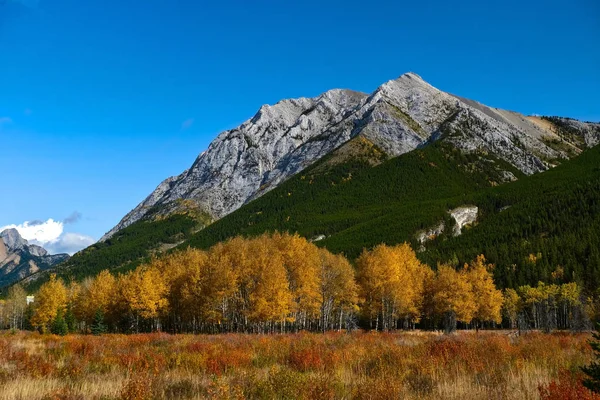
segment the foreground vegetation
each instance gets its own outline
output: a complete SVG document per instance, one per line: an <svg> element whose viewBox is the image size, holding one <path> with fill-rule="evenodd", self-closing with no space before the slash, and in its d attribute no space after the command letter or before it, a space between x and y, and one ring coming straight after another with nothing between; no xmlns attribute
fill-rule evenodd
<svg viewBox="0 0 600 400"><path fill-rule="evenodd" d="M0 400L79 399L296 399L539 399L597 399L581 385L578 368L591 360L587 334L551 334L531 333L519 337L500 332L461 333L449 336L432 333L330 333L325 334L251 335L236 334L205 336L158 334L88 336L72 335L63 337L33 333L0 334Z"/></svg>

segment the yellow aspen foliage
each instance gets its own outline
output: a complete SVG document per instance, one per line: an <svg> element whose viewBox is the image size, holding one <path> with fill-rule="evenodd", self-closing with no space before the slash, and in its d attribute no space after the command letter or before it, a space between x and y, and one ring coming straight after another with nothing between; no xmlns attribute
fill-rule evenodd
<svg viewBox="0 0 600 400"><path fill-rule="evenodd" d="M335 255L324 249L319 249L320 265L321 324L323 329L334 326L336 321L341 330L341 320L344 314L358 311L358 285L356 284L354 270L351 265L345 257L341 255Z"/></svg>
<svg viewBox="0 0 600 400"><path fill-rule="evenodd" d="M543 284L536 287L532 287L529 285L519 287L519 293L525 305L530 305L534 304L539 303L544 300L545 296L542 289Z"/></svg>
<svg viewBox="0 0 600 400"><path fill-rule="evenodd" d="M405 243L394 247L383 245L376 246L372 251L365 250L357 260L358 280L361 287L361 294L364 304L364 310L371 320L379 316L381 320L383 329L393 328L397 319L405 319L411 321L418 321L422 311L425 280L432 274L430 268L420 262L409 245Z"/></svg>
<svg viewBox="0 0 600 400"><path fill-rule="evenodd" d="M124 297L127 302L130 309L133 313L147 319L157 318L160 312L166 309L168 304L166 297L168 289L163 276L158 269L150 267L142 267L126 275L124 280L122 289Z"/></svg>
<svg viewBox="0 0 600 400"><path fill-rule="evenodd" d="M234 318L237 318L239 323L246 324L249 315L250 301L250 291L254 284L254 277L253 264L250 258L250 240L240 237L235 237L223 243L220 249L220 253L228 259L235 274L237 287L232 299L231 300L231 308L235 310L235 314ZM211 251L216 250L214 245Z"/></svg>
<svg viewBox="0 0 600 400"><path fill-rule="evenodd" d="M169 290L167 296L169 314L179 316L179 318L191 319L199 316L197 293L197 287L200 277L200 270L206 263L208 259L207 252L197 249L189 248L183 251L179 251L164 257L153 259L150 265L160 271ZM182 329L179 325L177 328Z"/></svg>
<svg viewBox="0 0 600 400"><path fill-rule="evenodd" d="M504 314L510 322L511 328L515 328L517 323L518 315L522 308L521 299L517 291L511 288L509 288L504 290L503 297L503 312Z"/></svg>
<svg viewBox="0 0 600 400"><path fill-rule="evenodd" d="M436 313L441 316L452 315L459 321L470 323L477 310L477 307L470 280L468 279L466 271L456 271L453 267L445 265L439 265L436 277L433 283L433 303Z"/></svg>
<svg viewBox="0 0 600 400"><path fill-rule="evenodd" d="M251 241L249 259L252 266L253 273L251 286L249 289L249 295L250 307L248 311L248 316L251 321L260 322L291 321L289 315L293 305L292 295L287 278L287 272L283 265L282 255L276 251L274 247L266 235L264 235Z"/></svg>
<svg viewBox="0 0 600 400"><path fill-rule="evenodd" d="M385 324L390 322L387 314L386 316L386 309L389 304L393 302L393 294L400 289L398 281L393 263L393 259L390 248L384 245L376 246L371 252L365 249L361 254L357 260L357 276L361 291L360 292L363 312L371 321L376 320L378 325L380 317L382 320L382 328L385 329Z"/></svg>
<svg viewBox="0 0 600 400"><path fill-rule="evenodd" d="M88 323L92 322L97 311L100 310L106 316L114 300L114 296L116 291L116 278L107 270L103 270L93 280L85 282L80 298L78 309L80 313L80 318Z"/></svg>
<svg viewBox="0 0 600 400"><path fill-rule="evenodd" d="M283 264L287 272L290 288L294 302L293 308L293 312L301 314L296 317L313 317L318 315L320 303L319 278L319 270L320 260L318 248L313 244L296 234L294 235L276 233L270 238L276 250L281 255Z"/></svg>
<svg viewBox="0 0 600 400"><path fill-rule="evenodd" d="M190 248L155 258L131 272L115 277L107 270L79 284L73 283L67 288L54 275L36 294L35 311L31 322L44 331L68 303L80 329L89 330L100 312L111 330L122 331L159 330L164 328L172 332L260 332L339 329L356 327L355 313L361 311L374 329L412 328L425 315L436 325L442 316L446 327L456 327L456 321L468 322L500 321L502 305L506 301L504 312L513 323L531 310L535 326L569 326L578 314L580 291L576 284L558 286L539 284L537 288L525 287L502 294L494 285L491 271L493 266L480 256L459 271L443 264L435 274L430 267L420 262L411 247L406 243L394 246L380 245L370 250L364 250L356 262L356 271L345 257L320 248L296 234L274 233L251 238L236 237L217 244L205 251ZM7 313L5 304L1 313Z"/></svg>
<svg viewBox="0 0 600 400"><path fill-rule="evenodd" d="M559 294L561 300L570 306L575 306L581 304L581 288L574 282L570 282L572 283L568 283L560 285L559 291L558 296Z"/></svg>
<svg viewBox="0 0 600 400"><path fill-rule="evenodd" d="M551 273L551 277L553 281L557 282L563 279L565 274L563 267L559 266Z"/></svg>
<svg viewBox="0 0 600 400"><path fill-rule="evenodd" d="M234 297L237 287L237 274L233 266L232 261L227 252L225 246L219 244L212 248L208 255L206 262L199 264L198 273L196 280L195 295L198 300L198 305L200 306L201 316L206 322L219 324L226 320L230 305L230 300Z"/></svg>
<svg viewBox="0 0 600 400"><path fill-rule="evenodd" d="M475 310L473 317L477 323L488 321L492 321L497 323L501 323L502 319L501 313L503 300L502 292L495 287L491 271L495 267L491 264L486 264L485 256L481 255L468 265L465 265L466 275L471 285L474 296L475 306Z"/></svg>
<svg viewBox="0 0 600 400"><path fill-rule="evenodd" d="M32 326L41 329L42 332L46 332L49 326L56 317L59 311L59 310L64 313L67 305L67 289L61 279L57 279L56 274L51 274L49 281L42 285L35 298L35 303L34 312L31 321Z"/></svg>

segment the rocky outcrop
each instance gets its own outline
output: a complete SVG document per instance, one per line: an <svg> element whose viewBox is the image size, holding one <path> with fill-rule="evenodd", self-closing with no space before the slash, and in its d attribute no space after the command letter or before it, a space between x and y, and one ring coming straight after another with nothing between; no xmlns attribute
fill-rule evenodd
<svg viewBox="0 0 600 400"><path fill-rule="evenodd" d="M452 236L458 236L461 234L464 227L474 224L477 220L478 214L478 207L476 206L465 205L452 209L447 212L454 221L452 232ZM425 249L424 244L428 241L433 240L444 232L446 228L446 225L442 220L439 224L424 230L418 232L415 236L417 240L421 245L418 251L424 251Z"/></svg>
<svg viewBox="0 0 600 400"><path fill-rule="evenodd" d="M106 240L116 232L141 219L177 212L182 199L192 201L213 220L224 216L271 189L356 136L362 136L391 156L397 156L436 140L443 140L466 152L488 152L507 162L527 174L543 171L573 154L572 148L578 150L597 144L600 139L600 125L570 120L550 122L546 125L517 113L494 108L438 90L413 73L407 73L382 85L370 95L349 90L331 90L317 97L284 100L272 106L262 106L256 115L237 128L221 133L197 159L191 167L180 175L166 180L101 239ZM556 136L556 124L565 125L562 129L577 135Z"/></svg>
<svg viewBox="0 0 600 400"><path fill-rule="evenodd" d="M39 271L48 269L68 259L70 255L64 254L49 255L45 249L37 245L29 244L28 241L22 238L16 229L8 229L0 232L0 286L4 286L24 278Z"/></svg>
<svg viewBox="0 0 600 400"><path fill-rule="evenodd" d="M453 230L453 236L459 236L462 232L463 227L473 224L477 221L478 213L478 206L461 206L449 211L450 216L454 219L455 223Z"/></svg>
<svg viewBox="0 0 600 400"><path fill-rule="evenodd" d="M445 223L442 221L437 225L425 230L418 232L416 236L417 241L421 244L423 244L428 241L434 239L445 231Z"/></svg>
<svg viewBox="0 0 600 400"><path fill-rule="evenodd" d="M18 250L26 248L28 244L27 240L23 239L20 235L17 229L11 228L0 232L0 240L2 240L6 248L10 252L14 252Z"/></svg>

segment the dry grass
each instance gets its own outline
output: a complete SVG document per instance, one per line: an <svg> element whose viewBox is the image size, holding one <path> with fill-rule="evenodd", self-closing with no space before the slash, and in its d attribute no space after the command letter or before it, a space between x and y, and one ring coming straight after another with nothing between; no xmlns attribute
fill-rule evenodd
<svg viewBox="0 0 600 400"><path fill-rule="evenodd" d="M289 399L538 399L540 384L546 387L561 373L569 376L590 361L589 335L559 333L547 335L535 333L513 338L505 332L463 332L449 337L427 332L406 333L334 333L260 336L256 335L229 335L203 336L162 334L86 336L73 335L65 337L43 336L34 333L0 334L0 400L27 399L224 399L228 398Z"/></svg>

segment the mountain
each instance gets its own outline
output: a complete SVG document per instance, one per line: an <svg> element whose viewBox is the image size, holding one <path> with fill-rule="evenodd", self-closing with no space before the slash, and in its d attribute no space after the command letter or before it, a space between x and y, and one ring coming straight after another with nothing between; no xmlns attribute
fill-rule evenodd
<svg viewBox="0 0 600 400"><path fill-rule="evenodd" d="M419 251L419 256L433 265L440 260L464 261L482 252L499 255L491 261L501 264L497 270L506 272L515 265L530 269L522 252L545 252L551 238L554 257L546 256L527 278L513 271L499 278L501 283L532 281L559 262L573 273L585 258L569 244L577 241L594 251L592 228L597 220L594 208L557 206L553 201L569 203L575 199L582 204L594 203L595 190L585 185L596 181L600 159L596 145L600 139L600 125L557 117L528 117L512 112L493 108L437 90L412 72L384 84L371 95L337 89L312 99L285 100L273 106L263 106L255 116L240 127L220 134L188 171L163 183L99 242L78 253L54 269L62 278L79 280L107 269L125 272L158 253L189 246L204 248L235 235L254 235L273 230L296 232L335 252L342 252L353 259L361 250L383 242L393 244L408 241ZM560 233L541 224L533 234L531 221L553 221L553 227L564 225L573 228ZM47 273L36 273L25 281L33 287L47 279ZM505 250L518 245L519 251L495 252L496 246ZM564 253L555 250L563 244L572 248ZM489 226L490 221L507 225Z"/></svg>
<svg viewBox="0 0 600 400"><path fill-rule="evenodd" d="M69 255L65 254L49 255L45 249L39 246L27 243L29 242L22 238L16 229L6 229L0 233L0 287L26 277L40 271L46 270L68 259Z"/></svg>
<svg viewBox="0 0 600 400"><path fill-rule="evenodd" d="M483 253L495 265L494 278L499 287L514 287L549 280L560 266L565 281L576 280L591 292L600 285L600 145L544 173L527 176L507 163L484 152L465 153L442 140L395 158L382 160L380 151L365 139L359 138L351 142L354 149L353 156L340 162L340 153L347 155L345 145L271 191L203 229L195 229L195 220L186 215L175 215L155 221L139 221L120 231L110 239L87 248L53 270L63 278L80 280L106 269L124 273L147 260L147 255L189 246L204 249L236 235L252 236L275 230L295 232L336 253L344 253L352 260L365 248L370 248L380 243L395 244L407 241L417 250L419 258L433 266L442 261L460 265ZM47 274L35 274L36 281L27 283L32 291L48 278ZM518 180L499 185L507 170Z"/></svg>
<svg viewBox="0 0 600 400"><path fill-rule="evenodd" d="M141 203L129 213L100 240L105 241L120 230L142 219L154 219L192 207L204 216L205 225L226 215L265 193L353 138L360 136L370 141L389 157L395 157L437 140L445 134L445 140L463 151L485 150L512 165L525 174L541 172L600 142L600 129L598 125L561 118L551 120L524 116L517 113L494 108L438 90L413 73L407 73L397 79L385 83L370 95L348 90L331 90L315 98L303 98L281 101L273 106L262 106L255 116L237 128L221 133L197 159L190 168L178 176L166 179ZM507 174L505 179L510 180L514 177Z"/></svg>

